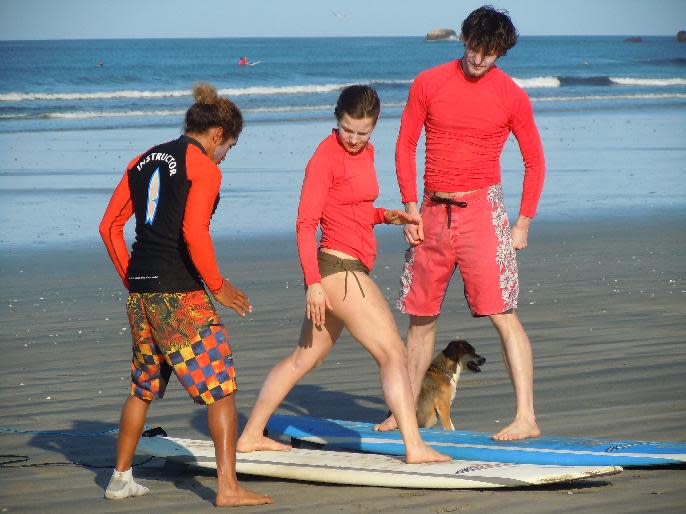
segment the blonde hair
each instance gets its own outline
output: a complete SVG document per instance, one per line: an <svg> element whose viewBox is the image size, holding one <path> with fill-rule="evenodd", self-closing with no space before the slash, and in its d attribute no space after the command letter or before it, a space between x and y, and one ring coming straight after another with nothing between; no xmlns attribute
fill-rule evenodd
<svg viewBox="0 0 686 514"><path fill-rule="evenodd" d="M211 83L199 82L193 86L193 94L195 103L186 111L184 132L203 133L214 127L222 127L224 134L224 141L231 137L237 139L243 129L243 118L240 110L230 99L220 96L215 88Z"/></svg>

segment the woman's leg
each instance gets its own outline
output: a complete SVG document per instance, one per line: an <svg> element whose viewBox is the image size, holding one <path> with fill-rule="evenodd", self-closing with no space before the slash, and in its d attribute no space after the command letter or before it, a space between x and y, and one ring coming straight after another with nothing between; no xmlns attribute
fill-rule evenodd
<svg viewBox="0 0 686 514"><path fill-rule="evenodd" d="M379 365L383 391L387 403L396 419L406 446L406 462L411 463L446 461L450 458L437 452L425 444L420 435L416 421L415 404L410 384L407 368L406 349L400 337L391 312L385 299L373 280L363 273L356 273L364 291L364 297L353 277L348 277L347 297L343 299L345 287L345 273L338 273L321 280L336 317L341 319L353 337L367 349Z"/></svg>
<svg viewBox="0 0 686 514"><path fill-rule="evenodd" d="M237 443L237 451L244 452L263 450L287 450L289 446L265 437L263 433L270 416L289 392L310 370L318 365L330 352L343 327L342 323L334 314L327 313L325 326L321 329L316 329L308 319L303 320L299 343L292 353L274 366L268 375L261 389L248 421Z"/></svg>

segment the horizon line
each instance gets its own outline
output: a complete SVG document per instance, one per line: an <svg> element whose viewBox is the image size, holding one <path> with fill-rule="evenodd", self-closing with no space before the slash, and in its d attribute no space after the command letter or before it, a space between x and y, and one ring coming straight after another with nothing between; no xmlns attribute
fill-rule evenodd
<svg viewBox="0 0 686 514"><path fill-rule="evenodd" d="M0 37L0 42L69 41L106 41L129 40L187 40L230 39L309 39L314 38L321 39L384 38L426 38L426 34L420 35L397 35L288 35L266 36L178 36L174 37L164 36L132 37L119 36L111 37L62 37L40 38L12 39ZM679 31L673 34L638 34L634 33L620 34L518 34L521 38L536 37L626 37L672 37L676 39ZM460 39L430 41L432 42L453 41L460 42Z"/></svg>

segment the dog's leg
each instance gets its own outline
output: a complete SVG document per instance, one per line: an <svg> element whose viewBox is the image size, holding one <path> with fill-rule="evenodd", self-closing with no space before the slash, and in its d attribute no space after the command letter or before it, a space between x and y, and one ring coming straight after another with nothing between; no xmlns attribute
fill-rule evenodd
<svg viewBox="0 0 686 514"><path fill-rule="evenodd" d="M446 419L447 419L450 426L445 430L450 430L454 431L456 429L455 428L452 421L451 410L451 406L449 403L448 406L446 414Z"/></svg>
<svg viewBox="0 0 686 514"><path fill-rule="evenodd" d="M436 424L437 420L435 409L431 406L427 406L426 402L420 402L416 411L417 417L418 426L421 428L431 428Z"/></svg>
<svg viewBox="0 0 686 514"><path fill-rule="evenodd" d="M436 404L436 411L439 419L444 430L455 430L451 419L450 412L450 402L438 401Z"/></svg>

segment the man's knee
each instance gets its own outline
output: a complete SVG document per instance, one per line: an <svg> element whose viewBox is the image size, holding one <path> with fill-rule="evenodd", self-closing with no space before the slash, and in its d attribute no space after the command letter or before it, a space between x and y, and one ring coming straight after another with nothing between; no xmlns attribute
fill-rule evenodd
<svg viewBox="0 0 686 514"><path fill-rule="evenodd" d="M494 314L488 315L492 323L497 326L501 325L505 325L514 321L518 320L517 314L515 309L511 309L501 313Z"/></svg>
<svg viewBox="0 0 686 514"><path fill-rule="evenodd" d="M411 315L409 318L409 331L421 337L430 336L435 335L437 321L439 316L417 316Z"/></svg>
<svg viewBox="0 0 686 514"><path fill-rule="evenodd" d="M527 336L524 328L518 318L516 311L513 309L502 313L489 316L494 326L504 340L509 339L512 337Z"/></svg>

